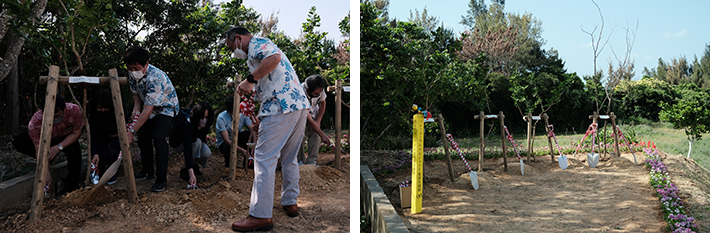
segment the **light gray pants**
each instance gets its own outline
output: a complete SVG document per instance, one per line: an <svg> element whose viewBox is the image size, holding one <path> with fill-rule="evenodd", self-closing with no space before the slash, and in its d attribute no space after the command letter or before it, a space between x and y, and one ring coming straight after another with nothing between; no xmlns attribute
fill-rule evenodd
<svg viewBox="0 0 710 233"><path fill-rule="evenodd" d="M281 158L282 179L281 200L282 205L291 205L296 204L300 191L298 183L300 178L297 156L302 140L308 114L308 110L302 110L294 112L272 116L262 117L259 129L259 135L255 150L254 180L251 194L249 214L254 217L261 218L272 218L275 183L275 172L278 159Z"/></svg>
<svg viewBox="0 0 710 233"><path fill-rule="evenodd" d="M317 162L317 160L321 142L320 137L317 133L308 126L307 126L305 130L305 139L307 143L308 147L308 154L307 159L304 153L303 144L299 149L299 156L298 161L304 164L311 164L315 165Z"/></svg>
<svg viewBox="0 0 710 233"><path fill-rule="evenodd" d="M206 167L207 160L210 158L212 153L211 150L207 144L201 141L201 139L197 138L196 141L191 144L192 152L193 157L195 162L200 164L202 168ZM184 144L179 144L181 145L174 149L176 152L180 153L184 151Z"/></svg>

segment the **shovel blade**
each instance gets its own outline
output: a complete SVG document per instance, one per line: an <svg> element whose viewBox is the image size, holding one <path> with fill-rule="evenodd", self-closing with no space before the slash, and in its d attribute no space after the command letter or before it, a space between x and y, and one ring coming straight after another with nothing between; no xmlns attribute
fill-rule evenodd
<svg viewBox="0 0 710 233"><path fill-rule="evenodd" d="M558 158L558 162L561 169L564 170L568 167L568 160L566 155L563 155Z"/></svg>
<svg viewBox="0 0 710 233"><path fill-rule="evenodd" d="M472 186L473 186L474 190L478 190L479 189L479 185L476 172L472 171L468 173L469 174Z"/></svg>
<svg viewBox="0 0 710 233"><path fill-rule="evenodd" d="M520 161L520 165L521 175L525 176L524 175L524 163L522 159Z"/></svg>
<svg viewBox="0 0 710 233"><path fill-rule="evenodd" d="M587 158L588 165L592 168L594 168L598 165L599 159L599 154L597 153L588 153Z"/></svg>

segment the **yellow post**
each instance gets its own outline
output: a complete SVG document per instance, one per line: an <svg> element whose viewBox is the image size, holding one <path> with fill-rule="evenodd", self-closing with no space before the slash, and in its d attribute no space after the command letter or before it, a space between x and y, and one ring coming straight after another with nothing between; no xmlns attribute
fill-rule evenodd
<svg viewBox="0 0 710 233"><path fill-rule="evenodd" d="M411 213L415 214L422 212L423 175L423 138L424 134L423 123L423 114L419 113L413 116L413 131L412 164L412 185L413 189L411 193Z"/></svg>

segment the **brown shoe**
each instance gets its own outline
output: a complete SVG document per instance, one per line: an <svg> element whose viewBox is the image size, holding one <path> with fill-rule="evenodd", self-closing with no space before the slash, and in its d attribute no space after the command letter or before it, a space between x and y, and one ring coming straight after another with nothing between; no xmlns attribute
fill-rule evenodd
<svg viewBox="0 0 710 233"><path fill-rule="evenodd" d="M288 216L291 217L295 217L299 215L298 212L298 208L297 204L293 204L293 205L284 206L281 208L286 211Z"/></svg>
<svg viewBox="0 0 710 233"><path fill-rule="evenodd" d="M235 231L242 232L265 231L267 231L273 228L272 218L257 218L250 215L245 219L238 222L234 222L232 225L232 229Z"/></svg>

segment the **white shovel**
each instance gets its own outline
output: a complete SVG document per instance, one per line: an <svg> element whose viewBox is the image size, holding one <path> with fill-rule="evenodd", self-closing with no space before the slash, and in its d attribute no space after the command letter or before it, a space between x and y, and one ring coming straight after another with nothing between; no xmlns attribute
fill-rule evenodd
<svg viewBox="0 0 710 233"><path fill-rule="evenodd" d="M558 158L558 163L561 169L564 170L568 167L568 161L567 156L562 154L561 149L556 139L556 137L553 130L554 130L553 125L550 124L549 126L548 124L549 134L552 138L553 137L556 147L557 145L558 152L560 155Z"/></svg>
<svg viewBox="0 0 710 233"><path fill-rule="evenodd" d="M506 137L511 144L515 151L518 158L519 158L520 164L521 175L525 176L524 175L524 164L522 159L520 155L518 149L517 151L517 146L514 140L513 139L512 134L511 136L507 129L507 126L504 126L505 131L507 135L507 137ZM508 155L503 155L506 156Z"/></svg>
<svg viewBox="0 0 710 233"><path fill-rule="evenodd" d="M599 154L597 153L588 153L587 158L588 165L592 168L594 168L598 165L599 159Z"/></svg>
<svg viewBox="0 0 710 233"><path fill-rule="evenodd" d="M476 172L474 171L470 171L469 174L471 181L472 187L473 185L474 190L478 190L479 188L479 186Z"/></svg>
<svg viewBox="0 0 710 233"><path fill-rule="evenodd" d="M558 163L561 169L564 170L568 167L568 160L566 155L561 155L563 156L558 157Z"/></svg>
<svg viewBox="0 0 710 233"><path fill-rule="evenodd" d="M458 152L461 158L468 169L469 170L469 174L472 186L473 186L474 190L478 190L479 189L479 185L476 172L471 169L463 155L458 145L453 139L452 135L451 134L447 134L446 136L452 146L452 148Z"/></svg>

